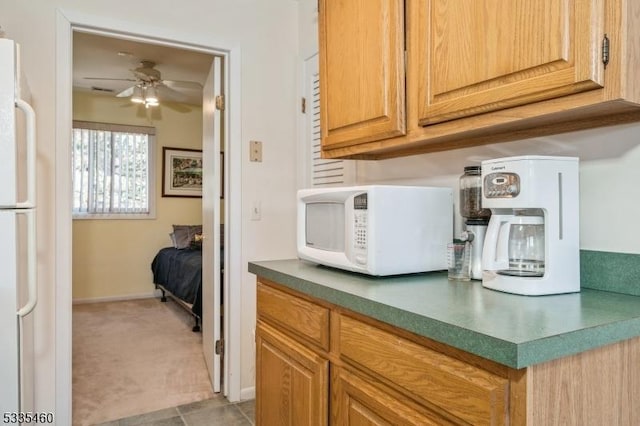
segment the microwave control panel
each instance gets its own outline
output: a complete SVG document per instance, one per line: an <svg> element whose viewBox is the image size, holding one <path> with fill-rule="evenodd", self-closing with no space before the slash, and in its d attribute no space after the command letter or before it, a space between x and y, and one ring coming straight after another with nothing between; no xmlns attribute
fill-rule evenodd
<svg viewBox="0 0 640 426"><path fill-rule="evenodd" d="M367 239L368 205L367 192L354 197L354 226L353 230L354 234L353 239L354 258L357 264L366 265L367 261Z"/></svg>

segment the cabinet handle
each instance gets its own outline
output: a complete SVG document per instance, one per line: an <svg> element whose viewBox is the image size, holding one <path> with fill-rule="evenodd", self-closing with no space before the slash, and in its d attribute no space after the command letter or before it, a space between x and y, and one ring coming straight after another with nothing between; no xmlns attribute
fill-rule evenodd
<svg viewBox="0 0 640 426"><path fill-rule="evenodd" d="M603 39L602 46L602 61L604 65L605 70L609 62L610 54L610 41L607 35L608 34L605 34Z"/></svg>

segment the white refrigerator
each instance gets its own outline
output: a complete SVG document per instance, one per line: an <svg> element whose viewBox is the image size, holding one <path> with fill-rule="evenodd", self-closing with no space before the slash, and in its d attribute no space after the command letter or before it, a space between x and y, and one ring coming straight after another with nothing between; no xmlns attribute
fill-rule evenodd
<svg viewBox="0 0 640 426"><path fill-rule="evenodd" d="M0 38L0 415L33 412L34 360L33 333L33 312L37 302L36 257L36 183L35 179L36 151L35 114L28 102L29 94L20 69L19 46L13 40Z"/></svg>

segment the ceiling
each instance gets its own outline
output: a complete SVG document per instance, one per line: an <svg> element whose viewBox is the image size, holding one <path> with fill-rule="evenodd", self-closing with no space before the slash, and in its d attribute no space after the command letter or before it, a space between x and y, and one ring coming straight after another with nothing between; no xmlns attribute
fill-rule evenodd
<svg viewBox="0 0 640 426"><path fill-rule="evenodd" d="M80 32L73 32L73 90L86 91L107 96L114 96L137 83L132 70L141 66L141 60L155 62L155 69L160 71L162 80L195 82L204 84L212 62L212 55L195 51L127 40ZM171 101L194 105L202 105L202 89L179 87L172 89L163 87L158 96L160 103Z"/></svg>

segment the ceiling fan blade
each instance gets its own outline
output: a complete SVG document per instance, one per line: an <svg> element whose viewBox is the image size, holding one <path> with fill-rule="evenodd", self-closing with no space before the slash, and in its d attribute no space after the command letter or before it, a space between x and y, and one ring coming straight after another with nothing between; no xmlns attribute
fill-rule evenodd
<svg viewBox="0 0 640 426"><path fill-rule="evenodd" d="M135 87L136 87L135 85L125 89L116 95L116 97L128 97L132 95Z"/></svg>
<svg viewBox="0 0 640 426"><path fill-rule="evenodd" d="M126 78L111 78L91 77L84 77L84 79L89 80L100 80L119 81L128 81L135 82L138 80Z"/></svg>
<svg viewBox="0 0 640 426"><path fill-rule="evenodd" d="M168 87L174 89L189 89L200 90L204 87L200 83L192 81L165 80L161 82Z"/></svg>
<svg viewBox="0 0 640 426"><path fill-rule="evenodd" d="M172 100L178 102L183 102L187 100L187 97L183 94L164 85L158 85L157 88L160 98L167 100Z"/></svg>

